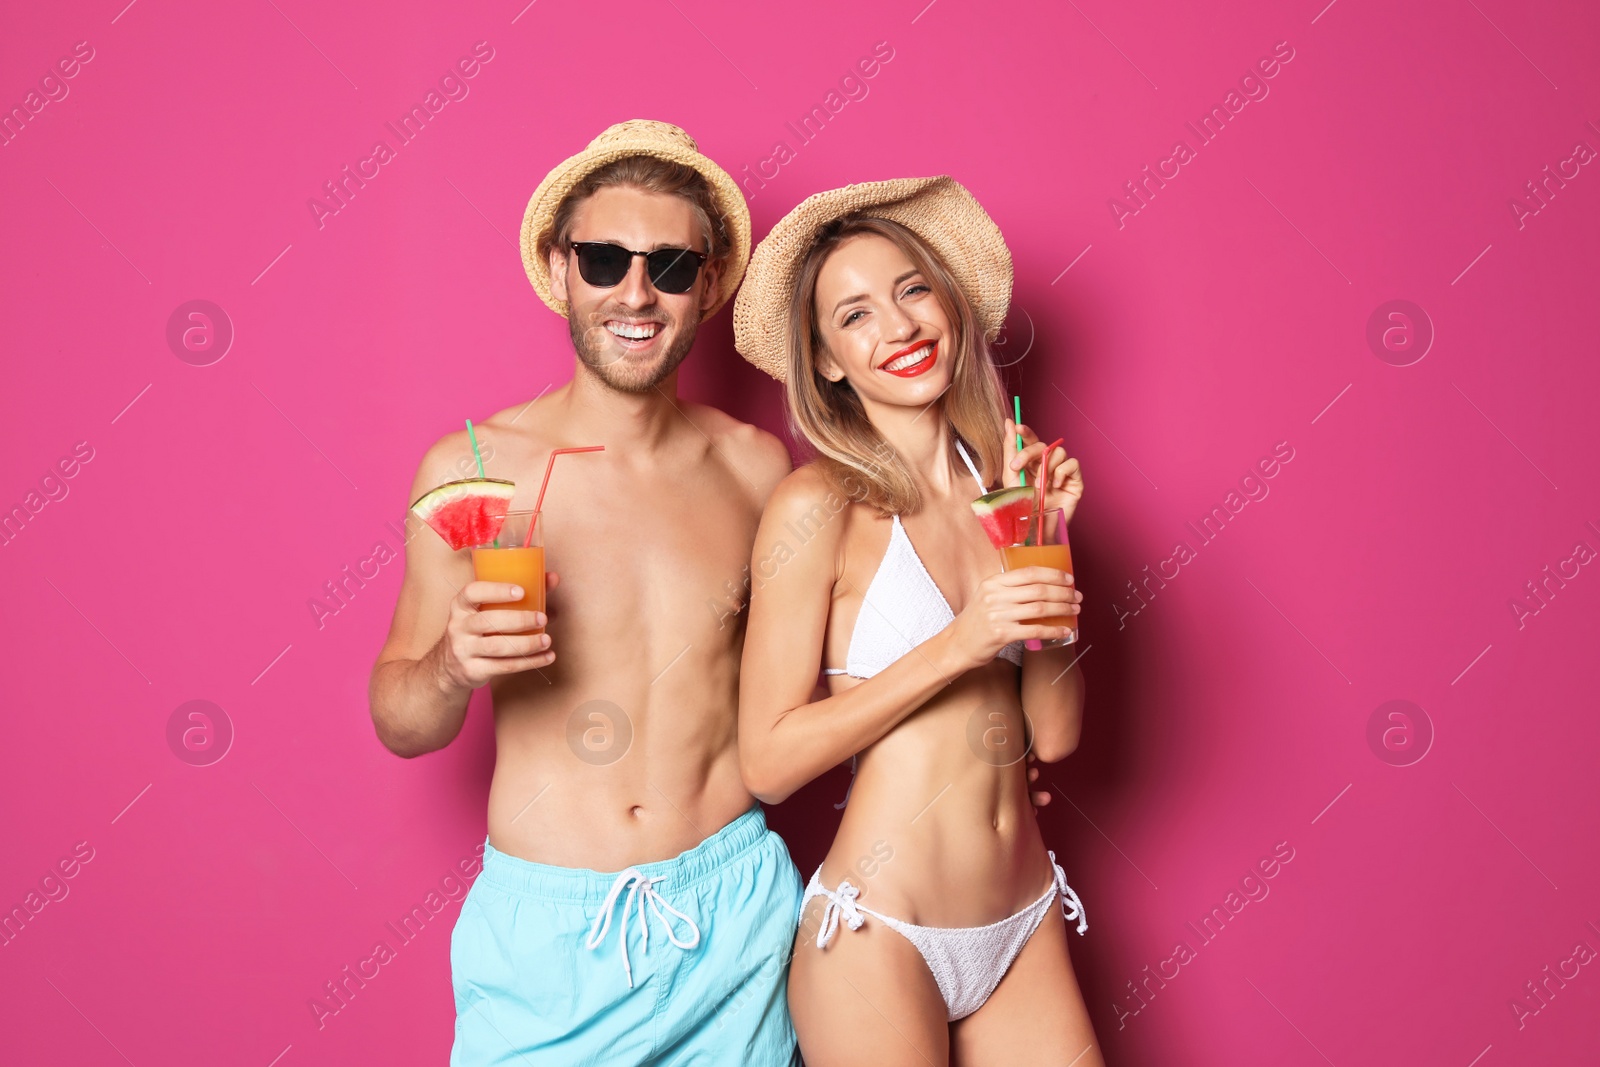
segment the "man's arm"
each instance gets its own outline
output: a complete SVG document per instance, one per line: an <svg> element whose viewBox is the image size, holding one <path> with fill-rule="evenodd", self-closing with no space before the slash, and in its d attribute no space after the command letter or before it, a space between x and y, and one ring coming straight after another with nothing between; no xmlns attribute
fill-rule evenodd
<svg viewBox="0 0 1600 1067"><path fill-rule="evenodd" d="M454 739L462 727L471 692L494 676L546 666L554 660L547 635L520 635L515 632L545 625L544 613L507 610L478 611L479 604L517 600L522 595L507 583L474 582L469 552L451 550L442 539L409 514L404 577L389 634L373 668L369 685L370 710L378 739L398 756L411 757L440 749ZM453 460L466 445L465 434L457 433L440 440L424 457L412 486L411 501L453 477Z"/></svg>

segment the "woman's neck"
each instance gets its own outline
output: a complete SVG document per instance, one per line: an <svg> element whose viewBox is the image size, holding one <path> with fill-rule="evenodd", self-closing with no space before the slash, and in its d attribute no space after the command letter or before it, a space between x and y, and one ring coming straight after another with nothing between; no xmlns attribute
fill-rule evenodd
<svg viewBox="0 0 1600 1067"><path fill-rule="evenodd" d="M868 415L877 430L905 461L920 485L929 492L941 496L949 495L953 488L952 438L941 400L936 400L931 404L918 409L902 407L880 407Z"/></svg>

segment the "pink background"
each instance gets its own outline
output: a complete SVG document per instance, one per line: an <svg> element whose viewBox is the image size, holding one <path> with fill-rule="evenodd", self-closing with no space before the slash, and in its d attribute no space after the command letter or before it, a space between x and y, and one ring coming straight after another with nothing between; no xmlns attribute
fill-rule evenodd
<svg viewBox="0 0 1600 1067"><path fill-rule="evenodd" d="M1006 233L1016 259L1016 296L1003 350L1031 423L1066 436L1088 476L1076 532L1090 698L1081 749L1045 773L1057 796L1041 819L1092 920L1073 957L1110 1064L1575 1064L1600 1056L1600 967L1562 961L1600 946L1594 653L1600 569L1573 561L1519 617L1510 602L1600 537L1594 325L1600 170L1585 164L1541 205L1524 186L1600 140L1599 15L1580 2L1334 3L982 5L966 0L757 9L729 1L333 6L290 0L234 6L112 2L12 6L0 48L0 105L11 109L81 40L94 55L0 151L5 307L0 508L43 506L0 547L8 670L0 907L56 896L0 946L5 1063L443 1063L453 1026L447 955L452 902L321 1027L309 1004L481 842L493 740L481 698L458 742L428 759L400 761L374 740L364 689L401 577L392 561L319 627L308 601L393 535L419 455L438 436L569 376L565 327L531 292L511 240L543 173L615 120L643 116L678 122L736 176L786 142L793 154L750 200L758 236L806 194L857 180L949 172L976 193ZM426 129L319 228L308 205L480 41L494 54ZM726 312L705 328L684 391L778 431L778 389L735 357ZM770 814L808 871L829 839L846 776L837 771ZM174 309L195 298L220 305L237 334L224 358L205 367L179 360L165 338ZM1367 345L1367 319L1392 298L1420 305L1437 335L1421 362L1394 367ZM235 734L225 759L195 767L168 746L168 719L190 699L220 706ZM1187 129L1283 40L1294 53L1211 145ZM1189 529L1281 441L1294 455L1210 544ZM804 146L789 128L881 41L894 57ZM1282 841L1294 856L1209 944L1190 929ZM1419 705L1434 737L1421 762L1397 767L1405 732L1369 745L1368 719L1390 699ZM1120 228L1109 201L1182 137L1196 155ZM1183 540L1196 552L1141 610L1127 587ZM1164 987L1129 988L1183 941L1196 953ZM1525 987L1547 967L1579 972L1538 1002ZM42 481L82 441L93 454L69 479ZM47 878L80 841L94 856L67 880Z"/></svg>

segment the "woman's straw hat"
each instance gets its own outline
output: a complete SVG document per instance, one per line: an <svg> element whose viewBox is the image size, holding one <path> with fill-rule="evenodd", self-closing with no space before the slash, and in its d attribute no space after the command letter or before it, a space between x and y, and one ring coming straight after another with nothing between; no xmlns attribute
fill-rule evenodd
<svg viewBox="0 0 1600 1067"><path fill-rule="evenodd" d="M732 297L744 273L750 254L750 215L742 191L728 173L699 152L696 142L680 127L661 121L637 119L614 124L589 143L585 150L565 160L546 176L529 199L521 230L520 248L524 267L539 297L553 310L564 317L568 315L567 302L552 297L547 260L538 253L538 239L551 227L559 204L586 175L603 166L628 156L647 155L683 164L695 169L709 182L733 243L719 281L718 299L706 314L711 315Z"/></svg>
<svg viewBox="0 0 1600 1067"><path fill-rule="evenodd" d="M734 307L735 347L747 360L781 382L787 379L787 319L799 269L820 230L833 220L850 215L886 218L900 223L921 237L944 261L971 303L984 336L993 339L1004 321L1012 289L1012 258L998 227L968 190L946 175L860 183L812 195L781 219L758 245Z"/></svg>

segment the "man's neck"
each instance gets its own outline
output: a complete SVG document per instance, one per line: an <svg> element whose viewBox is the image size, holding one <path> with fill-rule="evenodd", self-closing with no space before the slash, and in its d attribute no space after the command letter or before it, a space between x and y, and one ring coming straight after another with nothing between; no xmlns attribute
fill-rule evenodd
<svg viewBox="0 0 1600 1067"><path fill-rule="evenodd" d="M650 450L663 443L672 433L676 422L683 418L677 399L678 373L676 369L653 389L644 393L628 393L610 386L596 375L580 360L575 360L573 379L560 401L566 423L581 435L592 427L592 435L613 450L632 456L640 455L639 449Z"/></svg>

